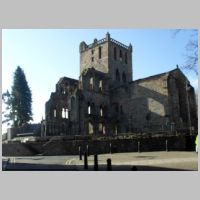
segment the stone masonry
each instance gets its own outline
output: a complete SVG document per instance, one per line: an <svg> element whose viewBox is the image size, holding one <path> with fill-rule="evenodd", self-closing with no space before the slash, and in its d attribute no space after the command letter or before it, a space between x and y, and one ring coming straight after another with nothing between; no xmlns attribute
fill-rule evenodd
<svg viewBox="0 0 200 200"><path fill-rule="evenodd" d="M61 77L56 86L56 91L51 93L50 99L46 102L45 109L45 120L42 121L42 136L79 135L116 135L122 133L134 133L146 131L185 130L197 129L197 114L194 89L188 80L178 67L171 71L142 79L132 81L132 45L127 46L111 38L108 32L105 38L101 40L94 39L93 43L89 45L84 42L80 42L80 76L78 81L67 77Z"/></svg>

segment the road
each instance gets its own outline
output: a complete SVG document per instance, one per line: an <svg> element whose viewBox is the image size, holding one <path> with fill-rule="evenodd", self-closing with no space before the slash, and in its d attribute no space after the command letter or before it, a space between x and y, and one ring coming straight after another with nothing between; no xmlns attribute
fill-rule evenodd
<svg viewBox="0 0 200 200"><path fill-rule="evenodd" d="M198 171L198 154L194 152L147 152L137 153L133 153L124 153L106 154L98 155L98 163L99 165L98 170L105 171L107 170L107 159L110 158L112 163L112 171L128 171L132 170L143 171L189 171ZM19 170L48 171L46 170L53 171L63 171L67 170L72 171L84 171L84 158L81 160L79 160L79 156L35 156L33 157L3 157L2 163L2 167L4 171L8 170L12 170L16 171ZM94 156L88 156L88 171L94 170Z"/></svg>

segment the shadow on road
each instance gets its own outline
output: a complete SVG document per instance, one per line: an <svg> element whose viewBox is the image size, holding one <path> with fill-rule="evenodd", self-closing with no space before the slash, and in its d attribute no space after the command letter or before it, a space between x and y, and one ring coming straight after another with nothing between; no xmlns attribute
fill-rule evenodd
<svg viewBox="0 0 200 200"><path fill-rule="evenodd" d="M2 166L4 166L2 170L3 171L96 171L93 166L89 166L88 169L84 169L84 166L82 165L69 165L43 164L39 164L19 163L7 163L6 167L5 165L6 164L2 162ZM111 171L197 171L195 170L187 170L170 168L162 167L149 166L145 166L139 165L140 166L124 165L113 165ZM98 171L108 171L107 169L107 165L99 165L98 167Z"/></svg>

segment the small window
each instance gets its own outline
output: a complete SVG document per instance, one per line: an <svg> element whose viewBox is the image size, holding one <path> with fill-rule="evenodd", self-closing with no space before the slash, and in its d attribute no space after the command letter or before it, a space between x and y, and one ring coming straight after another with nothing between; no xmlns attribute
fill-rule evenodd
<svg viewBox="0 0 200 200"><path fill-rule="evenodd" d="M91 61L93 62L94 61L94 57L91 57Z"/></svg>
<svg viewBox="0 0 200 200"><path fill-rule="evenodd" d="M99 47L99 59L101 59L102 55L102 47Z"/></svg>
<svg viewBox="0 0 200 200"><path fill-rule="evenodd" d="M117 57L117 50L115 46L114 48L114 58L116 61Z"/></svg>
<svg viewBox="0 0 200 200"><path fill-rule="evenodd" d="M94 50L92 48L91 52L92 56L94 54Z"/></svg>

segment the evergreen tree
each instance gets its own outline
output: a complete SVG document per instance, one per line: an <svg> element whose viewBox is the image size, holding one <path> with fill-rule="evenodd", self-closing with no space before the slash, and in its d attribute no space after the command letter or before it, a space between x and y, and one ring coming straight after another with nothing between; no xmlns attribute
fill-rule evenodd
<svg viewBox="0 0 200 200"><path fill-rule="evenodd" d="M27 82L26 79L24 72L22 68L18 66L14 74L14 78L13 83L11 94L7 91L7 93L4 93L2 97L3 101L7 104L7 108L10 109L10 113L3 117L8 118L4 121L13 121L13 126L15 127L20 126L32 120L32 94Z"/></svg>

